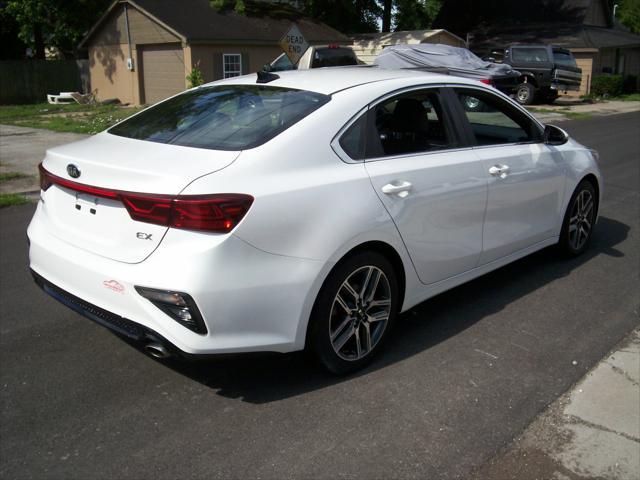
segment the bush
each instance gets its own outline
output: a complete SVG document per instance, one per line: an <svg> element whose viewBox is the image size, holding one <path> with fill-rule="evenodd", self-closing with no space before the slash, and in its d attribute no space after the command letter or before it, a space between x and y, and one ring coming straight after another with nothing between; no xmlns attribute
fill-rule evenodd
<svg viewBox="0 0 640 480"><path fill-rule="evenodd" d="M591 90L592 94L598 97L613 97L621 95L623 92L623 87L624 83L622 75L598 75L593 78Z"/></svg>
<svg viewBox="0 0 640 480"><path fill-rule="evenodd" d="M188 82L189 88L193 88L202 85L204 82L203 75L199 67L199 61L193 68L190 73L185 77Z"/></svg>
<svg viewBox="0 0 640 480"><path fill-rule="evenodd" d="M640 93L640 76L636 75L628 75L624 77L623 84L623 93L627 94Z"/></svg>

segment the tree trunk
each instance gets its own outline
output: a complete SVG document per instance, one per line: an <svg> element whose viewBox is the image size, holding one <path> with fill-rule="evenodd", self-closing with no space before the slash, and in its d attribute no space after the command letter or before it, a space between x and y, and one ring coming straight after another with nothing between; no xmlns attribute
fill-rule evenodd
<svg viewBox="0 0 640 480"><path fill-rule="evenodd" d="M382 23L382 32L389 32L391 28L391 22L392 4L392 0L384 0L383 12Z"/></svg>
<svg viewBox="0 0 640 480"><path fill-rule="evenodd" d="M43 37L42 33L42 29L40 24L35 24L33 28L34 39L35 49L35 58L43 60L46 59L45 54L45 46Z"/></svg>

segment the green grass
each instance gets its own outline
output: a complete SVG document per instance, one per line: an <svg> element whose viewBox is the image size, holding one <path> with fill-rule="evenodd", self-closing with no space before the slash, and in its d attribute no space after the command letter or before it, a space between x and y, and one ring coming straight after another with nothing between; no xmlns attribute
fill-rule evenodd
<svg viewBox="0 0 640 480"><path fill-rule="evenodd" d="M42 128L54 131L93 134L97 133L107 128L138 111L139 107L121 107L113 105L81 105L77 104L55 105L45 103L32 105L16 105L0 106L0 124L4 124L36 128Z"/></svg>
<svg viewBox="0 0 640 480"><path fill-rule="evenodd" d="M25 174L17 172L8 172L6 173L0 173L0 183L16 179L27 177Z"/></svg>
<svg viewBox="0 0 640 480"><path fill-rule="evenodd" d="M3 208L16 205L20 205L28 203L29 201L25 196L17 194L0 193L0 208Z"/></svg>
<svg viewBox="0 0 640 480"><path fill-rule="evenodd" d="M629 94L623 95L616 97L610 98L610 100L625 101L640 101L640 93L632 93L634 94Z"/></svg>

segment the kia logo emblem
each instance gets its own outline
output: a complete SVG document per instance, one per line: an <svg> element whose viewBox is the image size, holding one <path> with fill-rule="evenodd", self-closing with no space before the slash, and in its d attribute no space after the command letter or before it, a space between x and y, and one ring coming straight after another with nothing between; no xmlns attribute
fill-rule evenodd
<svg viewBox="0 0 640 480"><path fill-rule="evenodd" d="M73 164L69 164L66 169L69 176L73 178L78 178L81 174L81 172L77 166Z"/></svg>

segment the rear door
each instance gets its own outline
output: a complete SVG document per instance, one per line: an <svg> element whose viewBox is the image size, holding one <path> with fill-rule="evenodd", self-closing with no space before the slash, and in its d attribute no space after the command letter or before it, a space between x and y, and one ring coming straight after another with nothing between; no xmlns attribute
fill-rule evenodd
<svg viewBox="0 0 640 480"><path fill-rule="evenodd" d="M370 107L366 138L365 166L377 194L397 226L421 281L426 284L434 283L474 268L478 263L482 247L482 229L487 193L487 182L482 162L471 149L460 148L460 140L443 98L447 93L447 89L431 88L420 88L389 96Z"/></svg>
<svg viewBox="0 0 640 480"><path fill-rule="evenodd" d="M457 100L456 105L471 137L475 143L474 154L482 163L482 176L488 183L488 196L483 236L483 250L479 264L485 264L518 251L554 236L560 212L564 191L565 175L559 154L543 143L542 136L543 132L539 125L516 107L489 90L463 87L454 89Z"/></svg>

